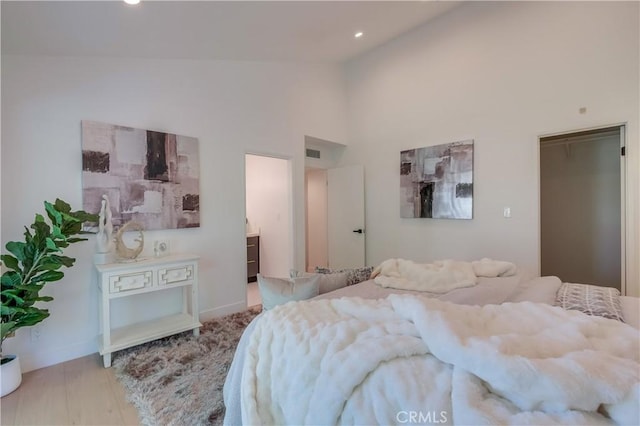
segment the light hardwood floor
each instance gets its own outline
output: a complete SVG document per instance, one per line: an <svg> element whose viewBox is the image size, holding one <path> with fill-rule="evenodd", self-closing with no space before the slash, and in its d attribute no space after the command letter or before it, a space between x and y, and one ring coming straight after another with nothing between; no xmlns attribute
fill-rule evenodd
<svg viewBox="0 0 640 426"><path fill-rule="evenodd" d="M247 306L249 307L261 304L262 303L260 294L257 282L251 282L253 283L248 283L247 288Z"/></svg>
<svg viewBox="0 0 640 426"><path fill-rule="evenodd" d="M23 374L22 383L18 389L0 400L0 424L4 426L13 425L135 425L140 424L136 409L126 401L124 390L115 377L113 368L105 369L98 353Z"/></svg>

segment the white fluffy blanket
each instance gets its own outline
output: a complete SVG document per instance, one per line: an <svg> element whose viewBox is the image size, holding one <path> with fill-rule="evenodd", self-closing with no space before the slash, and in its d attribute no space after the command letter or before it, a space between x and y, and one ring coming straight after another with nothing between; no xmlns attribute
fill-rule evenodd
<svg viewBox="0 0 640 426"><path fill-rule="evenodd" d="M456 305L438 300L399 295L380 300L349 298L289 303L266 313L257 324L248 344L241 386L242 424L391 424L408 423L489 424L639 424L639 339L637 330L613 320L588 316L582 313L530 302L477 306Z"/></svg>
<svg viewBox="0 0 640 426"><path fill-rule="evenodd" d="M410 260L400 259L389 259L383 262L373 271L372 276L375 282L383 287L387 287L406 290L425 291L435 293L444 293L458 288L469 287L477 284L477 277L494 277L515 275L516 267L513 263L485 258L479 261L468 262L449 260L444 260L426 264L419 264Z"/></svg>

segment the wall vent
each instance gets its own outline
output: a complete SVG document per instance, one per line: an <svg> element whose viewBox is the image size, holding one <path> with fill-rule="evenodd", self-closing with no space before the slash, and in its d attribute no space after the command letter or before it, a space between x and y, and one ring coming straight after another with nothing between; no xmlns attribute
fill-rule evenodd
<svg viewBox="0 0 640 426"><path fill-rule="evenodd" d="M321 152L318 150L306 148L306 157L318 159L322 158L321 157Z"/></svg>

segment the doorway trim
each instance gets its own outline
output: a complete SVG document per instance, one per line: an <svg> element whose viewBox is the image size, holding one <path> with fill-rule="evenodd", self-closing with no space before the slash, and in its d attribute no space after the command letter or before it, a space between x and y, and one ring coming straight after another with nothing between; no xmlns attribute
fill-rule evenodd
<svg viewBox="0 0 640 426"><path fill-rule="evenodd" d="M631 272L628 267L631 261L630 257L634 256L635 252L634 241L627 237L626 228L630 225L629 221L634 220L628 212L628 207L634 204L635 196L628 191L629 186L627 182L629 178L629 174L627 162L628 155L625 151L625 155L620 155L620 162L621 220L621 295L627 295L627 282ZM538 248L537 252L538 256L538 274L541 275L542 261L542 246L541 233L542 229L541 198L541 163L540 152L542 139L585 132L599 131L614 128L620 128L620 149L628 150L627 122L620 122L611 124L571 130L566 130L538 135L536 147L537 163L538 193L538 229L537 238ZM632 225L628 228L635 229Z"/></svg>
<svg viewBox="0 0 640 426"><path fill-rule="evenodd" d="M247 184L246 177L247 173L246 164L246 156L249 155L285 160L287 163L287 182L288 204L287 208L289 215L289 221L288 225L289 233L289 251L288 255L289 269L295 268L296 262L296 227L294 186L294 158L289 155L266 151L250 150L246 150L243 154L243 167L244 173L242 174L243 178L244 198L244 215L246 218L247 212L246 198L247 194ZM246 236L246 227L245 234Z"/></svg>

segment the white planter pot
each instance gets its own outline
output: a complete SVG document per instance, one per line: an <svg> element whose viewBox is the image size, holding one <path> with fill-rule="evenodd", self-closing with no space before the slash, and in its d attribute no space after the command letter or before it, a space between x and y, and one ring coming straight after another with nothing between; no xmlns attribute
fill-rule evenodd
<svg viewBox="0 0 640 426"><path fill-rule="evenodd" d="M11 358L11 360L5 363L0 366L0 377L1 381L0 392L0 396L3 397L18 388L22 380L22 375L18 356L12 355L8 355L3 358Z"/></svg>

